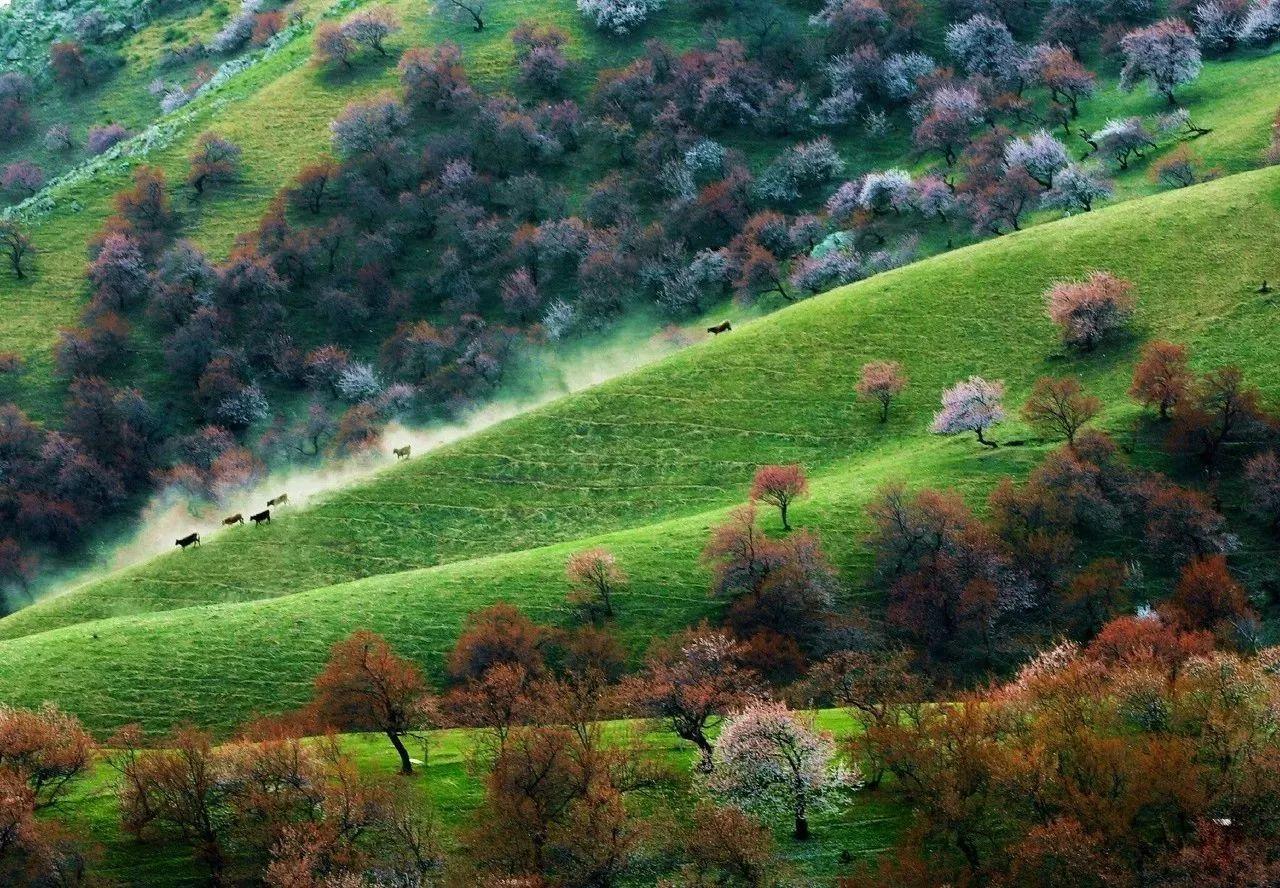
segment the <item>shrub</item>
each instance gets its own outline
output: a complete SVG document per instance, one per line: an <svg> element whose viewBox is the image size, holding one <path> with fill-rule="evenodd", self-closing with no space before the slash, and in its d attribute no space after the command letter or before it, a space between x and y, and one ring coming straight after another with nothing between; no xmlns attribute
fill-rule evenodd
<svg viewBox="0 0 1280 888"><path fill-rule="evenodd" d="M91 156L101 154L128 138L130 134L126 128L117 123L90 127L86 142L86 149Z"/></svg>

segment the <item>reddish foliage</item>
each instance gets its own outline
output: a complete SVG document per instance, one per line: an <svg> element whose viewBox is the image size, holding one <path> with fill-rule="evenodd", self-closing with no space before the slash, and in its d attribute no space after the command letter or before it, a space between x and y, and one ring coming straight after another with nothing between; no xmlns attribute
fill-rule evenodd
<svg viewBox="0 0 1280 888"><path fill-rule="evenodd" d="M775 506L779 509L784 530L791 530L788 520L788 508L796 500L808 494L808 483L803 468L798 465L766 465L758 468L754 476L750 491L750 499L759 500Z"/></svg>
<svg viewBox="0 0 1280 888"><path fill-rule="evenodd" d="M1147 343L1135 368L1129 394L1145 406L1158 406L1160 419L1165 419L1170 409L1184 400L1191 386L1192 378L1187 365L1187 348L1183 346L1161 340Z"/></svg>

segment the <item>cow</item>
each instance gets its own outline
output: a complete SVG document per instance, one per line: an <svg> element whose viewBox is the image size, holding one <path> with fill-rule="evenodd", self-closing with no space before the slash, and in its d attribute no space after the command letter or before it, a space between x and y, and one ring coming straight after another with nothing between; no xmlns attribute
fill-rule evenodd
<svg viewBox="0 0 1280 888"><path fill-rule="evenodd" d="M175 544L185 551L191 545L200 546L200 537L197 532L193 532L179 539L175 540Z"/></svg>
<svg viewBox="0 0 1280 888"><path fill-rule="evenodd" d="M271 523L270 509L266 509L258 513L250 515L250 520L257 526L264 522L268 524Z"/></svg>
<svg viewBox="0 0 1280 888"><path fill-rule="evenodd" d="M719 324L707 328L707 332L717 336L722 333L731 331L733 329L730 321L726 320Z"/></svg>
<svg viewBox="0 0 1280 888"><path fill-rule="evenodd" d="M288 497L287 493L283 493L267 502L267 507L277 507L288 503Z"/></svg>
<svg viewBox="0 0 1280 888"><path fill-rule="evenodd" d="M393 455L398 459L408 460L411 455L411 445L406 445L402 447L393 449Z"/></svg>
<svg viewBox="0 0 1280 888"><path fill-rule="evenodd" d="M222 520L223 526L244 525L244 520L241 513L237 513Z"/></svg>

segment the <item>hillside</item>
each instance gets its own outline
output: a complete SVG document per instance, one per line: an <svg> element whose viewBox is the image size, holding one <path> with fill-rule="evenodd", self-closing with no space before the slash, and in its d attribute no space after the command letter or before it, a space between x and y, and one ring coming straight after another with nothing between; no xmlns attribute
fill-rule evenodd
<svg viewBox="0 0 1280 888"><path fill-rule="evenodd" d="M1276 343L1272 298L1252 291L1280 262L1280 170L1245 174L1042 226L909 266L811 300L616 381L574 396L418 459L264 529L235 529L200 549L168 556L69 592L6 619L0 694L23 704L54 698L100 730L133 718L159 729L178 717L227 726L254 710L278 709L301 699L327 644L358 625L374 628L435 670L465 612L502 597L549 616L561 598L563 557L600 533L632 575L635 603L621 606L621 629L637 641L708 613L704 575L695 558L720 510L741 500L755 464L800 461L813 475L813 498L796 510L798 523L818 530L856 588L862 503L890 478L983 490L1003 473L1020 474L1039 457L1042 447L983 450L969 438L943 440L926 435L927 423L942 387L975 371L1008 382L1008 404L1018 404L1036 375L1075 373L1107 403L1103 426L1124 432L1137 409L1123 396L1139 341L1163 335L1190 345L1196 368L1236 362L1269 394L1280 389L1271 353ZM1062 358L1041 297L1050 282L1104 268L1136 281L1138 316L1133 340L1083 358ZM874 357L900 360L913 380L885 428L851 394L859 364ZM1012 421L999 437L1027 437Z"/></svg>
<svg viewBox="0 0 1280 888"><path fill-rule="evenodd" d="M35 418L56 422L62 411L65 381L56 374L51 353L58 329L72 324L89 297L84 283L87 244L111 212L111 197L127 185L132 170L144 162L165 171L172 182L182 182L196 137L211 127L243 149L242 175L219 195L197 204L181 201L183 234L217 260L225 257L237 236L251 229L278 188L329 149L329 123L349 101L397 86L394 59L405 47L454 41L461 45L468 74L479 87L510 88L514 66L509 31L534 11L520 0L490 3L488 26L481 32L431 16L424 4L397 0L383 5L397 13L405 26L388 41L388 58L362 58L349 73L319 70L310 64L312 25L374 3L343 2L301 4L305 22L299 33L183 108L154 119L145 87L147 66L169 30L196 37L214 28L206 13L175 11L131 37L121 52L130 61L116 80L57 104L59 115L121 121L132 127L150 126L141 136L100 158L87 160L16 213L29 224L41 258L29 281L0 280L0 294L13 309L0 318L0 350L21 354L29 367L18 381L0 377L0 397L15 401ZM1194 143L1204 164L1231 173L1256 167L1266 146L1280 67L1270 55L1244 52L1226 60L1210 61L1182 98L1198 124L1214 131ZM697 44L700 24L683 6L674 5L633 38L615 40L586 27L571 0L555 0L537 7L537 20L562 28L571 38L569 52L576 64L567 94L584 98L598 71L623 64L643 53L643 40L658 37L678 50ZM895 126L887 136L870 139L857 132L836 133L833 140L854 175L895 164L923 168L924 162L907 160L909 144L902 127ZM1103 69L1098 94L1083 104L1079 126L1093 129L1113 117L1156 114L1164 110L1157 97L1120 91L1114 73ZM149 335L137 337L133 383L181 408L178 391L161 368L159 342ZM1173 148L1171 142L1117 177L1117 198L1151 193L1156 187L1144 176L1149 163ZM783 140L748 136L738 144L760 168L787 142ZM564 172L563 184L578 194L602 170L589 163ZM38 138L7 152L0 160L31 156ZM927 46L940 44L940 28L930 19Z"/></svg>

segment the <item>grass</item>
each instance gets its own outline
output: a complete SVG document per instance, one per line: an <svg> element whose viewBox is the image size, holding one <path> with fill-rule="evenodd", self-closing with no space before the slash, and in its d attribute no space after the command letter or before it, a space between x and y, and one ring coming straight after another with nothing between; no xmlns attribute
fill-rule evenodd
<svg viewBox="0 0 1280 888"><path fill-rule="evenodd" d="M100 852L94 873L122 888L170 888L204 884L202 876L180 845L137 842L121 831L115 796L115 773L102 763L53 812L93 840ZM446 848L482 800L483 785L466 762L476 738L471 730L431 731L426 763L412 779L398 777L394 756L383 736L349 735L342 738L344 748L365 775L404 786L418 805L436 814ZM777 830L778 850L816 881L826 882L850 866L841 862L842 851L853 860L861 860L891 845L905 821L905 813L890 794L879 791L856 793L846 810L821 815L814 820L814 840L803 844L793 842L783 824ZM648 754L686 774L693 761L691 747L664 731L650 728L642 737ZM640 808L668 805L678 811L690 809L687 788L676 788L657 795L648 792L636 801ZM816 725L843 738L855 728L843 711L827 710L816 713ZM629 735L632 725L622 722L606 725L606 737Z"/></svg>
<svg viewBox="0 0 1280 888"><path fill-rule="evenodd" d="M614 381L572 396L397 467L258 531L234 528L197 550L169 555L48 599L0 623L0 698L22 704L55 699L101 731L135 719L156 731L181 718L225 729L252 711L283 708L300 701L329 644L357 625L374 628L436 673L465 613L497 599L515 600L540 618L560 617L563 558L578 547L599 541L613 548L634 580L619 626L637 651L646 638L713 612L698 553L723 510L742 499L756 464L802 462L813 476L813 497L794 512L798 525L817 529L856 594L864 569L862 506L878 485L889 479L960 487L979 497L1002 474L1023 475L1051 443L987 451L968 438L942 440L926 433L941 388L972 372L1007 381L1009 407L1016 407L1039 374L1077 374L1107 405L1101 423L1127 438L1137 413L1124 394L1139 342L1160 335L1190 344L1197 368L1235 362L1269 395L1280 393L1275 299L1253 291L1280 263L1280 169L1268 169L1112 207L939 256L809 300ZM1084 358L1063 357L1041 297L1050 282L1104 268L1135 281L1139 305L1133 337ZM875 357L900 360L913 380L885 427L852 394L859 366ZM1029 438L1028 430L1011 421L997 438Z"/></svg>

